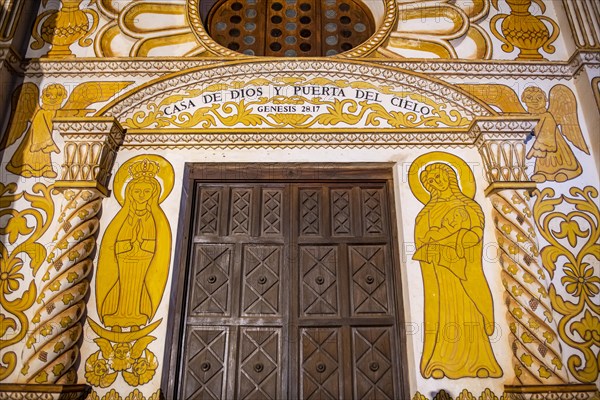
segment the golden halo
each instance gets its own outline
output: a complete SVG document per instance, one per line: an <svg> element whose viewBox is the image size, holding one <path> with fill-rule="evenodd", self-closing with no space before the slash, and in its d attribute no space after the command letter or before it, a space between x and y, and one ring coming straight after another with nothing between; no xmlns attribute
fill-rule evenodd
<svg viewBox="0 0 600 400"><path fill-rule="evenodd" d="M115 197L122 207L124 204L124 193L126 185L132 178L129 173L129 168L133 163L147 159L147 160L157 162L160 168L156 178L159 182L161 186L161 194L159 199L159 203L163 202L165 198L169 195L173 188L174 182L174 170L172 165L167 160L160 156L156 155L139 155L128 160L118 169L113 182L113 191Z"/></svg>
<svg viewBox="0 0 600 400"><path fill-rule="evenodd" d="M408 172L408 180L410 188L413 194L422 204L426 204L430 198L430 194L423 186L419 178L421 172L427 165L435 163L443 163L449 165L457 174L460 190L467 196L472 199L475 195L476 187L474 174L466 162L457 156L446 152L436 151L422 155L413 161Z"/></svg>

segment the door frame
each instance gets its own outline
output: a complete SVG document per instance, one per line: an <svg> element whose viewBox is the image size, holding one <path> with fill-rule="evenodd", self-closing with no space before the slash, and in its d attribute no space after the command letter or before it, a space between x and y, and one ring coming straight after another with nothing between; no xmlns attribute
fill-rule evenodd
<svg viewBox="0 0 600 400"><path fill-rule="evenodd" d="M408 350L404 326L405 322L401 273L401 255L399 250L398 221L396 210L393 179L395 162L357 162L353 163L186 163L184 168L181 200L172 275L172 279L161 385L161 390L166 399L176 399L177 379L183 365L182 346L185 329L186 304L188 281L187 266L191 243L190 236L192 220L194 211L192 205L195 194L196 183L271 182L312 182L316 181L347 182L364 180L386 182L392 244L393 281L391 287L401 289L393 293L394 298L396 325L395 331L399 352L397 362L400 381L398 385L400 398L410 398L410 391L407 354Z"/></svg>

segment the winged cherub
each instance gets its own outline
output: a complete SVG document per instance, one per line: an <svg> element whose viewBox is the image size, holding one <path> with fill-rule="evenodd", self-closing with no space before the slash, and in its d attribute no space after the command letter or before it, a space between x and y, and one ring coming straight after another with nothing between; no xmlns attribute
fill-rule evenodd
<svg viewBox="0 0 600 400"><path fill-rule="evenodd" d="M579 125L576 99L572 91L564 85L556 85L549 91L549 106L546 108L547 100L545 92L537 87L529 87L525 89L521 97L527 108L528 113L540 119L534 130L535 140L530 150L526 155L527 159L536 158L534 173L531 178L535 182L553 181L562 182L579 176L582 172L582 167L565 138L581 151L590 154Z"/></svg>
<svg viewBox="0 0 600 400"><path fill-rule="evenodd" d="M93 110L85 108L94 103L108 100L119 91L128 86L132 82L86 82L75 87L63 106L64 101L67 96L67 91L62 84L51 84L42 89L41 106L38 102L39 90L36 84L29 82L24 84L13 94L12 113L8 128L8 133L4 135L5 145L0 147L5 149L13 144L22 136L24 137L9 162L6 168L9 172L26 177L39 177L54 178L58 175L54 170L51 163L51 153L60 153L52 136L52 125L54 117L85 116Z"/></svg>

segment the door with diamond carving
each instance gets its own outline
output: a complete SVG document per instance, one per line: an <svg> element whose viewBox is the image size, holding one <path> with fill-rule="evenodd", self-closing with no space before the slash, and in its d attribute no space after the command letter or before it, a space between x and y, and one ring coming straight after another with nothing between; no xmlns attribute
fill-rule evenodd
<svg viewBox="0 0 600 400"><path fill-rule="evenodd" d="M180 333L174 341L169 387L175 397L186 399L280 399L291 398L314 399L404 399L403 340L400 334L401 320L400 285L393 226L393 199L391 193L391 167L378 164L362 170L358 167L296 165L290 168L278 166L266 170L244 171L243 178L234 167L212 171L204 166L200 179L190 174L193 187L189 211L189 236L180 295L185 311L180 314Z"/></svg>

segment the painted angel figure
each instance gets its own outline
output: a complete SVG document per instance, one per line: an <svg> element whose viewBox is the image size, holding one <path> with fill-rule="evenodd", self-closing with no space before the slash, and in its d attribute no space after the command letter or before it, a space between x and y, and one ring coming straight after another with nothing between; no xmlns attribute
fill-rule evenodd
<svg viewBox="0 0 600 400"><path fill-rule="evenodd" d="M57 174L52 165L51 154L60 152L52 136L52 125L54 117L84 116L93 111L87 107L94 103L108 100L115 94L130 84L130 82L85 82L74 88L66 102L67 94L66 88L60 84L50 84L42 90L41 105L39 103L39 90L36 84L27 81L13 94L12 113L8 127L8 131L3 140L5 149L13 144L23 135L23 139L16 150L6 168L9 172L26 177L38 177L55 178Z"/></svg>
<svg viewBox="0 0 600 400"><path fill-rule="evenodd" d="M583 152L590 154L579 125L576 99L572 91L564 85L556 85L549 91L549 104L547 108L547 96L539 87L529 87L524 90L521 99L526 105L528 113L540 119L534 130L535 140L530 150L527 154L527 159L536 158L534 173L530 179L537 182L553 181L562 182L579 176L582 172L582 168L566 139Z"/></svg>

